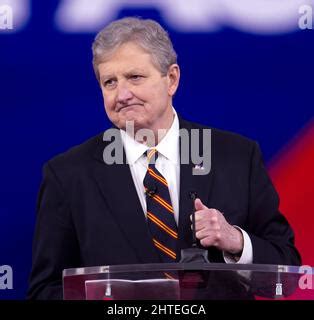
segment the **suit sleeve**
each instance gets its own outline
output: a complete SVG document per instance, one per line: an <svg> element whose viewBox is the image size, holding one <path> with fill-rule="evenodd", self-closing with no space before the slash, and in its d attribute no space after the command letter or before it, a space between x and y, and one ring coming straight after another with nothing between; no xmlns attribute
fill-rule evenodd
<svg viewBox="0 0 314 320"><path fill-rule="evenodd" d="M60 180L57 177L51 165L49 163L44 166L44 175L38 198L37 211L37 218L33 242L33 262L27 299L62 299L62 273L63 269L72 267L78 265L78 254L79 250L74 227L72 222L70 206L68 202Z"/></svg>
<svg viewBox="0 0 314 320"><path fill-rule="evenodd" d="M251 160L250 180L249 209L248 227L247 231L252 242L253 252L253 263L268 264L300 265L301 261L300 256L294 245L294 234L287 220L278 210L279 204L279 199L276 191L270 179L264 166L261 153L257 144L254 144Z"/></svg>

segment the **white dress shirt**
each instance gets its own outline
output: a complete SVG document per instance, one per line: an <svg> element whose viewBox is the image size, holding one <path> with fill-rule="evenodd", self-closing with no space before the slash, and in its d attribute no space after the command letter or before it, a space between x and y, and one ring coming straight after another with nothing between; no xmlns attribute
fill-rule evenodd
<svg viewBox="0 0 314 320"><path fill-rule="evenodd" d="M179 147L179 121L176 113L174 110L174 119L171 127L158 145L154 147L158 152L158 157L155 164L156 168L168 182L170 196L174 213L174 217L178 226L179 216L179 202L180 170ZM145 176L148 168L148 164L146 156L143 154L150 148L144 144L137 142L124 131L120 129L122 140L124 145L126 156L128 162L139 199L145 215L146 215L146 197L143 182Z"/></svg>
<svg viewBox="0 0 314 320"><path fill-rule="evenodd" d="M166 134L155 148L158 150L158 157L155 165L157 169L164 177L167 181L169 186L169 191L172 204L174 211L174 217L178 226L179 216L180 165L179 138L179 120L176 112L173 108L174 118L172 125ZM126 155L127 160L138 196L145 215L146 217L146 197L143 182L145 176L148 168L147 157L143 154L150 148L146 145L138 142L128 135L124 130L120 130L121 135ZM223 252L223 256L226 263L252 263L253 257L252 243L247 233L239 227L236 227L242 232L244 240L244 245L241 257L237 259L225 252Z"/></svg>

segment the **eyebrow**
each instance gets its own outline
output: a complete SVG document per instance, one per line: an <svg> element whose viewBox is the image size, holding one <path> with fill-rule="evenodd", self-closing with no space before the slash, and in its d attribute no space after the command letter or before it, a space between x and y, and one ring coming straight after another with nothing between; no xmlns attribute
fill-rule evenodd
<svg viewBox="0 0 314 320"><path fill-rule="evenodd" d="M142 69L140 68L135 68L133 69L132 69L125 73L127 75L137 73L144 73L146 72Z"/></svg>
<svg viewBox="0 0 314 320"><path fill-rule="evenodd" d="M116 77L112 74L107 74L109 75L104 75L100 77L100 80L103 81L114 78Z"/></svg>
<svg viewBox="0 0 314 320"><path fill-rule="evenodd" d="M142 70L144 69L138 68L133 68L135 69L131 69L123 74L123 75L128 77L129 76L133 74L140 73L147 73L147 71ZM113 74L109 74L111 73L104 75L100 77L101 82L102 81L114 78L115 78L117 77Z"/></svg>

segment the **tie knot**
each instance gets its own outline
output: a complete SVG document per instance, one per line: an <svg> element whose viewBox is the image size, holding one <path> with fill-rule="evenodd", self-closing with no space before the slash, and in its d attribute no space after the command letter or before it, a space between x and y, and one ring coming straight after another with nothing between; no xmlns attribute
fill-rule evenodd
<svg viewBox="0 0 314 320"><path fill-rule="evenodd" d="M156 161L158 157L158 153L157 149L153 148L152 149L148 149L146 152L147 160L149 165L154 164L155 164Z"/></svg>

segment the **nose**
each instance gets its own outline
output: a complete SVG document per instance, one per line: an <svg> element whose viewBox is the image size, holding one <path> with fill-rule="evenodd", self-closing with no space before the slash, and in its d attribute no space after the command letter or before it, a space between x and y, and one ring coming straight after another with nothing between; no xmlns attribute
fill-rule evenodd
<svg viewBox="0 0 314 320"><path fill-rule="evenodd" d="M121 83L118 85L117 96L117 102L124 103L133 98L133 94L126 83Z"/></svg>

